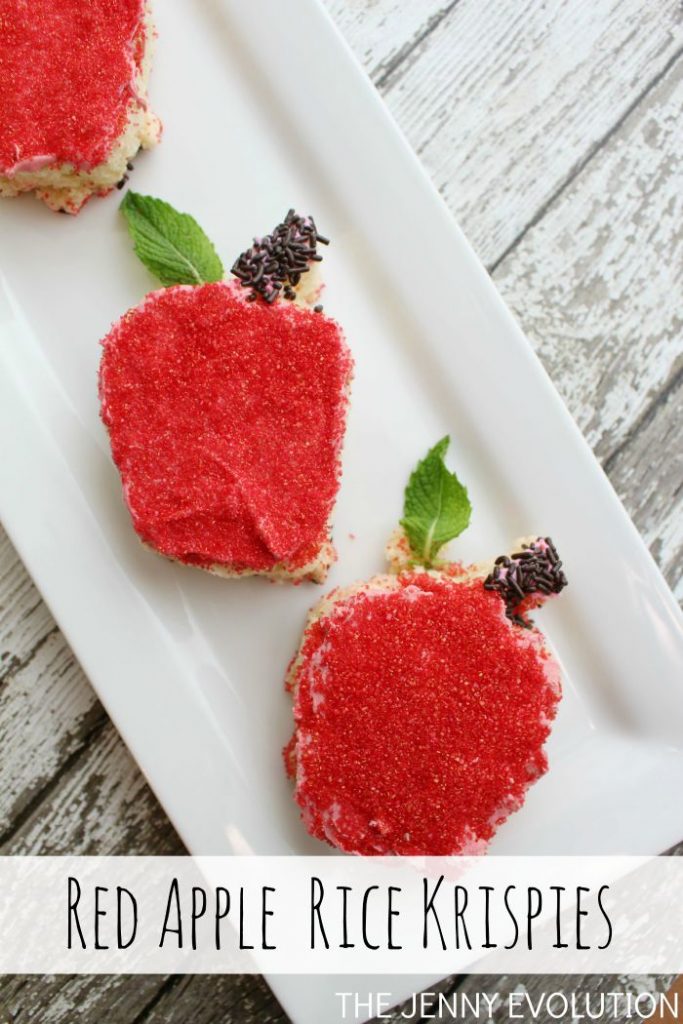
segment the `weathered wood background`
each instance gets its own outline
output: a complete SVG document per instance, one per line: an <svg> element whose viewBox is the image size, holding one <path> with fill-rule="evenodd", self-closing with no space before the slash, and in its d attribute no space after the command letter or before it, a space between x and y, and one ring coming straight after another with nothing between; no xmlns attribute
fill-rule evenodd
<svg viewBox="0 0 683 1024"><path fill-rule="evenodd" d="M682 597L683 373L683 10L676 0L329 0L328 7L516 314L675 592ZM0 853L180 854L182 846L117 735L8 540L3 535L0 550ZM58 978L0 979L0 1024L33 1020L46 1024L215 1024L287 1021L260 978ZM552 988L609 990L630 985L663 985L667 979L556 979ZM539 979L448 979L446 987L506 992L522 984L533 992Z"/></svg>

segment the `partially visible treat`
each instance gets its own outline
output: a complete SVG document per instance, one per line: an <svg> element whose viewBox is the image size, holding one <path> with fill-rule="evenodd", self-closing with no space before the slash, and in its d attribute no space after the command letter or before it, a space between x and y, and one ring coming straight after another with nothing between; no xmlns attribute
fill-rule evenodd
<svg viewBox="0 0 683 1024"><path fill-rule="evenodd" d="M253 245L239 256L232 267L231 272L247 290L247 297L250 302L260 298L270 304L281 298L311 305L317 302L323 285L316 267L323 258L318 251L318 245L328 245L330 240L319 234L313 217L299 215L291 208L282 222L266 236L254 239Z"/></svg>
<svg viewBox="0 0 683 1024"><path fill-rule="evenodd" d="M5 0L0 17L0 92L2 108L0 135L0 196L11 197L32 190L53 210L75 214L92 195L104 195L125 183L139 149L152 147L160 137L160 123L149 109L146 96L154 34L149 4L144 0L30 0Z"/></svg>

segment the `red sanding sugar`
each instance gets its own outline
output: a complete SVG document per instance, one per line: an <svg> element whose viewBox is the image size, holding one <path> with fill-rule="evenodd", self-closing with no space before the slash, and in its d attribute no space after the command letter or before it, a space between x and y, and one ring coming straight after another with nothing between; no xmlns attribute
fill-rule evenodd
<svg viewBox="0 0 683 1024"><path fill-rule="evenodd" d="M0 172L10 175L23 170L38 170L42 165L71 163L79 170L87 170L105 161L124 128L142 50L144 0L3 0L0 11Z"/></svg>
<svg viewBox="0 0 683 1024"><path fill-rule="evenodd" d="M218 564L246 570L268 570L283 562L295 567L307 564L327 537L328 523L339 484L339 463L352 361L339 326L326 316L286 303L246 302L233 284L223 282L195 287L177 286L156 292L124 316L105 339L99 380L103 419L109 431L113 456L122 476L125 497L139 537L165 555L203 566Z"/></svg>
<svg viewBox="0 0 683 1024"><path fill-rule="evenodd" d="M440 574L406 573L387 584L387 576L342 600L308 628L291 678L295 695L295 745L284 756L296 778L296 797L310 833L346 851L366 854L441 855L478 852L491 839L498 824L522 804L526 789L548 767L543 749L560 695L559 671L538 631L523 629L507 620L501 597L483 588L481 579L461 582Z"/></svg>

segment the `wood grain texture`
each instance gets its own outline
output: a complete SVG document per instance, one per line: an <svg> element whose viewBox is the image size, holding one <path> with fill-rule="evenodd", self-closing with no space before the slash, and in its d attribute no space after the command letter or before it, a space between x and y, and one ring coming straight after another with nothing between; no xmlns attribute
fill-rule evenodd
<svg viewBox="0 0 683 1024"><path fill-rule="evenodd" d="M610 478L679 601L683 603L683 375L679 372L671 386L653 402L633 439L619 449L609 461Z"/></svg>
<svg viewBox="0 0 683 1024"><path fill-rule="evenodd" d="M2 847L2 854L77 855L173 855L183 853L184 848L113 726L105 719L100 733L75 762L70 764L27 821L23 822Z"/></svg>
<svg viewBox="0 0 683 1024"><path fill-rule="evenodd" d="M181 845L112 726L85 676L26 573L4 532L0 534L0 659L4 668L0 684L0 844L3 853L106 852L107 842L113 844L109 852L129 852L126 843L140 839L139 853L157 846L176 853ZM81 761L80 756L87 749L88 755Z"/></svg>
<svg viewBox="0 0 683 1024"><path fill-rule="evenodd" d="M641 417L649 402L683 364L683 195L680 164L680 116L683 103L683 63L681 59L653 91L646 106L637 108L568 188L494 272L496 283L520 321L582 430L599 457L607 459Z"/></svg>
<svg viewBox="0 0 683 1024"><path fill-rule="evenodd" d="M488 266L496 262L551 198L584 163L681 50L683 42L683 14L677 0L643 4L642 0L523 0L505 5L462 0L385 84L382 94L482 259Z"/></svg>
<svg viewBox="0 0 683 1024"><path fill-rule="evenodd" d="M105 714L60 634L56 631L51 631L32 657L5 682L0 692L0 843L5 832L67 761L86 746L98 725L106 720Z"/></svg>
<svg viewBox="0 0 683 1024"><path fill-rule="evenodd" d="M226 976L220 977L198 976L194 977L171 977L166 983L153 1007L144 1018L145 1024L200 1024L242 1024L246 1021L253 1021L259 1024L287 1024L289 1019L280 1007L266 984L261 978L249 976Z"/></svg>
<svg viewBox="0 0 683 1024"><path fill-rule="evenodd" d="M14 977L0 979L0 1024L20 1024L33 1019L41 1024L74 1024L74 1020L95 1022L99 1024L227 1024L287 1024L288 1019L262 979L250 976L227 976L167 977L152 976L118 977L59 976L38 978Z"/></svg>
<svg viewBox="0 0 683 1024"><path fill-rule="evenodd" d="M49 632L56 629L54 621L4 532L0 530L0 691L11 675L23 666L34 654Z"/></svg>
<svg viewBox="0 0 683 1024"><path fill-rule="evenodd" d="M680 379L683 368L683 185L680 167L680 111L683 104L683 63L680 59L651 92L646 103L637 108L495 271L494 279L533 344L571 412L610 475L624 503L680 599L682 592L683 446Z"/></svg>
<svg viewBox="0 0 683 1024"><path fill-rule="evenodd" d="M681 461L681 175L677 165L676 117L681 108L682 17L677 0L533 0L487 5L474 0L328 0L327 6L388 103L513 308L665 572L681 597ZM2 853L180 853L179 840L103 712L7 539L0 533L0 840ZM260 978L124 978L0 978L0 1023L37 1019L43 1024L153 1024L285 1023L286 1018ZM549 979L446 979L441 991L500 991L523 982L533 994ZM556 979L555 988L597 988L595 979ZM604 979L599 985L635 985L634 979Z"/></svg>
<svg viewBox="0 0 683 1024"><path fill-rule="evenodd" d="M86 976L73 976L15 977L0 977L0 1024L25 1024L28 1020L39 1024L73 1024L77 1021L98 1024L134 1024L157 994L163 982L159 977L100 977L96 979Z"/></svg>
<svg viewBox="0 0 683 1024"><path fill-rule="evenodd" d="M399 67L418 43L424 42L455 6L458 0L422 0L416 3L407 3L402 0L328 0L325 5L338 28L374 82L380 85Z"/></svg>

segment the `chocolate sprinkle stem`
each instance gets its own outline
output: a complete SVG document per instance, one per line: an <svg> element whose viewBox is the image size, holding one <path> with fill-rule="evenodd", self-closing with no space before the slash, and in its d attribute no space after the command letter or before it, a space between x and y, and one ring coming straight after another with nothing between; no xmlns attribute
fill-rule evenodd
<svg viewBox="0 0 683 1024"><path fill-rule="evenodd" d="M311 262L319 262L323 258L317 251L318 244L328 245L329 241L325 236L319 235L313 218L299 215L291 208L285 218L270 234L262 238L255 238L253 246L239 256L230 270L250 292L247 298L253 300L260 297L270 304L282 294L285 299L292 300L297 296L294 289L299 282L301 275L309 270Z"/></svg>
<svg viewBox="0 0 683 1024"><path fill-rule="evenodd" d="M531 624L520 614L519 609L523 601L528 596L537 593L547 595L559 593L568 583L562 568L562 563L550 537L538 539L530 544L523 545L522 550L509 556L503 555L496 558L493 571L485 578L483 585L485 589L498 592L505 604L506 615L512 622L525 628L531 628Z"/></svg>

